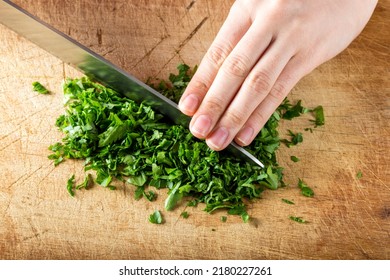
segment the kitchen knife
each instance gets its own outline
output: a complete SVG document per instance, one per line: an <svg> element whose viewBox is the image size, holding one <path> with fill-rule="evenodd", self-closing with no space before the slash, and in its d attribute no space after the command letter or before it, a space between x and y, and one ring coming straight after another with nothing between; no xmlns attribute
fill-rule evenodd
<svg viewBox="0 0 390 280"><path fill-rule="evenodd" d="M91 79L99 82L138 102L144 102L156 110L167 116L177 124L188 126L190 118L182 113L178 108L177 104L164 96L107 60L63 33L48 25L10 1L6 0L0 0L0 23L6 26L34 43L66 63L70 64L78 69ZM263 168L264 166L260 161L243 148L233 142L226 148L230 153L252 164L258 165Z"/></svg>

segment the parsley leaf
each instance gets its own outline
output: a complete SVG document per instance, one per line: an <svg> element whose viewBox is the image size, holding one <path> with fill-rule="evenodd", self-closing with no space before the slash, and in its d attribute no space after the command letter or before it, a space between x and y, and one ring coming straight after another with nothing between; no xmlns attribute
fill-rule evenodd
<svg viewBox="0 0 390 280"><path fill-rule="evenodd" d="M74 195L74 191L73 191L75 183L75 176L74 174L68 179L67 184L67 189L69 193L73 198Z"/></svg>
<svg viewBox="0 0 390 280"><path fill-rule="evenodd" d="M289 218L294 221L300 223L308 223L308 221L307 221L301 217L291 216Z"/></svg>
<svg viewBox="0 0 390 280"><path fill-rule="evenodd" d="M360 179L364 176L363 175L362 171L359 170L356 175L357 180L358 179Z"/></svg>
<svg viewBox="0 0 390 280"><path fill-rule="evenodd" d="M163 220L162 216L160 212L160 211L157 210L149 216L149 222L155 224L162 224Z"/></svg>
<svg viewBox="0 0 390 280"><path fill-rule="evenodd" d="M50 93L49 90L48 90L40 83L36 81L32 83L33 89L33 91L37 92L41 94L48 94Z"/></svg>
<svg viewBox="0 0 390 280"><path fill-rule="evenodd" d="M182 217L186 219L189 217L189 213L187 211L183 211L181 214L181 218Z"/></svg>
<svg viewBox="0 0 390 280"><path fill-rule="evenodd" d="M282 201L288 204L292 204L290 205L296 204L294 202L287 199L282 199Z"/></svg>
<svg viewBox="0 0 390 280"><path fill-rule="evenodd" d="M298 117L302 114L306 113L310 110L301 105L301 100L298 101L295 105L291 105L289 101L286 99L282 106L285 109L282 115L283 120L284 119L291 120L294 118Z"/></svg>
<svg viewBox="0 0 390 280"><path fill-rule="evenodd" d="M295 156L291 156L290 158L293 162L297 162L301 160Z"/></svg>
<svg viewBox="0 0 390 280"><path fill-rule="evenodd" d="M324 125L325 123L325 119L324 115L323 108L322 106L318 106L313 109L309 111L314 114L315 118L315 120L310 120L315 123L315 127Z"/></svg>
<svg viewBox="0 0 390 280"><path fill-rule="evenodd" d="M240 215L245 223L250 219L245 204L247 200L259 198L265 189L276 189L283 185L283 168L279 166L275 154L282 142L289 146L299 144L303 139L302 134L289 131L291 139L285 140L279 138L278 126L281 119L290 119L309 111L299 102L292 104L286 99L272 115L247 150L261 160L265 165L264 169L245 162L225 152L216 152L208 148L205 142L194 138L188 128L174 124L145 104L136 102L107 87L83 77L74 79L67 79L63 86L65 100L66 112L57 118L56 125L64 135L63 140L48 147L53 152L49 157L57 165L67 159L84 159L85 171L94 171L96 175L96 183L106 188L115 189L114 182L121 181L134 186L135 198L139 199L143 197L151 201L157 196L153 191L145 191L145 187L152 186L158 189L165 188L169 191L165 203L165 210L173 210L184 197L192 197L188 205L195 206L203 203L204 210L210 213L218 209L224 209L230 214ZM157 85L147 83L177 103L196 70L182 63L178 68L178 74L171 74L168 81L161 80ZM74 193L74 179L67 183L69 193ZM91 179L78 186L87 188Z"/></svg>
<svg viewBox="0 0 390 280"><path fill-rule="evenodd" d="M282 142L288 147L294 146L303 141L303 137L302 133L295 133L290 130L288 130L289 135L291 138L290 140L286 139L282 139L281 142Z"/></svg>
<svg viewBox="0 0 390 280"><path fill-rule="evenodd" d="M314 196L314 191L309 187L308 186L302 179L299 179L298 183L298 187L301 189L301 193L305 196L310 197Z"/></svg>

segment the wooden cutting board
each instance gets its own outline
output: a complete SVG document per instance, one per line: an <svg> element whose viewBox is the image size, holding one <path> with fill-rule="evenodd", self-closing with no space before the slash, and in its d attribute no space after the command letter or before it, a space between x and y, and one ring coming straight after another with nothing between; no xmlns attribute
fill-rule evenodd
<svg viewBox="0 0 390 280"><path fill-rule="evenodd" d="M390 259L390 86L389 82L390 58L390 2L381 0L367 28L350 47L337 57L321 66L299 82L290 95L291 100L302 99L305 106L324 105L327 125L305 133L302 145L290 148L281 147L278 153L288 187L274 191L266 191L261 199L249 203L249 214L255 219L246 225L239 217L229 216L226 223L219 221L224 212L206 214L201 207L185 209L191 214L187 220L179 215L185 208L184 204L171 213L162 210L167 191L159 191L157 202L135 201L132 186L118 185L118 190L112 191L97 186L87 191L78 191L75 197L70 197L66 189L66 180L74 173L78 182L84 178L82 162L67 161L56 168L47 158L49 145L60 140L62 136L54 126L56 118L64 111L61 84L65 77L75 77L81 74L46 52L0 25L0 243L0 258L5 259ZM192 66L199 63L226 16L233 1L169 1L151 0L147 1L99 0L67 1L39 0L34 2L18 0L18 4L143 80L149 77L164 78L182 61ZM308 118L283 123L280 131L283 136L287 129L302 131L308 125ZM302 179L316 191L312 199L301 195L297 187L298 177ZM31 82L39 80L52 91L52 95L42 96L32 91ZM147 216L157 209L163 212L165 223L161 225L150 224ZM310 222L302 225L288 219L290 215L303 217ZM294 201L294 205L283 204L282 197ZM294 164L290 159L291 154L302 160ZM357 171L362 171L364 177L357 179Z"/></svg>

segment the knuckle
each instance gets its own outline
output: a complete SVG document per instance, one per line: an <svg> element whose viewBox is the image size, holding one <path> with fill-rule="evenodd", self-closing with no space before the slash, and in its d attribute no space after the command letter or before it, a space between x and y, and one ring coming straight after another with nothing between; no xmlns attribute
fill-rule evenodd
<svg viewBox="0 0 390 280"><path fill-rule="evenodd" d="M270 95L275 102L280 103L280 101L284 99L287 94L287 89L285 85L281 82L277 82L279 83L276 83L270 92Z"/></svg>
<svg viewBox="0 0 390 280"><path fill-rule="evenodd" d="M271 82L270 75L265 71L259 71L249 75L246 83L248 88L252 90L257 93L258 92L262 93L267 92L269 92L271 88Z"/></svg>
<svg viewBox="0 0 390 280"><path fill-rule="evenodd" d="M209 86L207 82L201 79L198 79L191 81L191 86L192 90L193 90L206 93L209 89Z"/></svg>
<svg viewBox="0 0 390 280"><path fill-rule="evenodd" d="M226 122L229 123L230 126L237 127L243 124L245 120L244 121L244 116L240 113L236 111L230 111L226 112Z"/></svg>
<svg viewBox="0 0 390 280"><path fill-rule="evenodd" d="M243 55L230 55L226 60L222 68L225 72L231 75L239 77L244 77L248 74L249 70L249 67L248 58Z"/></svg>
<svg viewBox="0 0 390 280"><path fill-rule="evenodd" d="M254 123L258 126L263 127L267 120L268 119L264 113L260 110L256 110L253 114L252 119L253 117Z"/></svg>
<svg viewBox="0 0 390 280"><path fill-rule="evenodd" d="M223 112L225 108L223 100L222 100L217 97L212 97L207 100L205 106L206 104L206 110L207 110L214 113L213 114L217 113L221 113Z"/></svg>
<svg viewBox="0 0 390 280"><path fill-rule="evenodd" d="M230 52L229 49L231 48L224 46L226 47L220 46L222 45L215 44L209 49L206 55L206 58L217 68L219 68L223 63L228 56Z"/></svg>

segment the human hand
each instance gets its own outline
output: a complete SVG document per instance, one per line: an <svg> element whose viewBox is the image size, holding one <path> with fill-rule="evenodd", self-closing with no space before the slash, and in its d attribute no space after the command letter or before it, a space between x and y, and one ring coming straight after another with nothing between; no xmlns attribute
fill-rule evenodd
<svg viewBox="0 0 390 280"><path fill-rule="evenodd" d="M185 114L191 116L190 129L193 135L201 139L205 139L210 148L218 151L224 149L233 141L242 146L249 145L272 114L299 80L319 65L335 56L347 47L362 30L368 21L377 3L377 0L243 0L237 0L233 5L227 18L209 49L179 102L179 109Z"/></svg>

